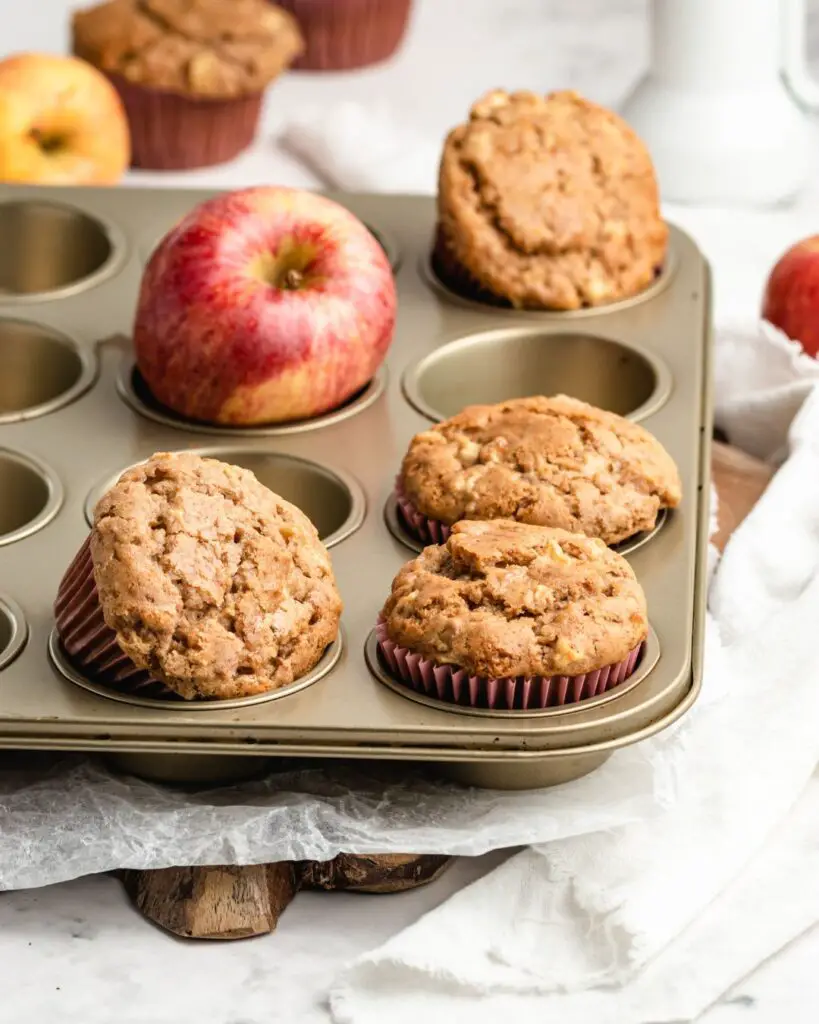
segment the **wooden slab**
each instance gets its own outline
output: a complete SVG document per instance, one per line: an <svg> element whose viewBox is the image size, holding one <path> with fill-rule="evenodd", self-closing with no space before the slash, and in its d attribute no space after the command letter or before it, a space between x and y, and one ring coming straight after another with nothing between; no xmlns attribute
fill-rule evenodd
<svg viewBox="0 0 819 1024"><path fill-rule="evenodd" d="M402 855L358 856L342 854L328 862L279 863L264 866L180 868L151 871L130 871L123 873L123 881L137 908L157 925L177 935L190 938L227 939L245 938L272 932L280 916L300 888L371 893L389 893L403 891L434 882L450 863L452 858L437 856ZM720 501L717 546L721 549L760 497L774 473L767 465L721 442L713 443L713 477Z"/></svg>

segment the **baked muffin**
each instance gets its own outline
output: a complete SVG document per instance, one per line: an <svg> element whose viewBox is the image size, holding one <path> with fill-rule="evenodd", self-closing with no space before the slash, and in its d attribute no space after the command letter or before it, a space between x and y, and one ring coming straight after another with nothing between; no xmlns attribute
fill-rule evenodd
<svg viewBox="0 0 819 1024"><path fill-rule="evenodd" d="M288 13L264 0L125 0L110 0L74 14L72 22L73 52L106 73L118 89L130 121L133 166L154 169L185 169L216 164L230 160L253 142L265 89L303 50L303 40L296 20Z"/></svg>
<svg viewBox="0 0 819 1024"><path fill-rule="evenodd" d="M445 143L439 171L438 224L433 262L441 278L454 288L480 299L518 308L569 310L609 303L638 293L651 283L665 259L668 230L660 214L658 186L651 158L641 140L620 117L568 90L546 95L494 90L473 105L468 121L451 131Z"/></svg>
<svg viewBox="0 0 819 1024"><path fill-rule="evenodd" d="M423 543L445 541L449 526L460 520L514 519L527 524L562 528L602 539L607 544L614 545L655 526L660 509L677 507L681 499L681 483L675 463L656 438L638 424L568 396L520 398L495 405L469 407L412 438L396 485L399 510L407 529Z"/></svg>
<svg viewBox="0 0 819 1024"><path fill-rule="evenodd" d="M295 68L314 70L348 70L368 66L385 60L392 56L398 48L405 34L413 0L280 0L280 6L292 13L298 21L305 38L305 50L294 64Z"/></svg>
<svg viewBox="0 0 819 1024"><path fill-rule="evenodd" d="M626 679L636 667L648 630L645 596L627 561L599 540L561 530L504 520L456 523L445 545L429 546L397 574L377 628L379 652L392 673L409 686L449 702L501 709L531 709L569 703L601 693Z"/></svg>
<svg viewBox="0 0 819 1024"><path fill-rule="evenodd" d="M188 453L158 454L124 473L97 505L91 534L61 582L55 606L57 630L64 649L73 664L89 678L123 690L143 689L188 700L241 698L286 687L313 669L338 634L341 605L329 556L312 524L301 511L268 490L247 470Z"/></svg>

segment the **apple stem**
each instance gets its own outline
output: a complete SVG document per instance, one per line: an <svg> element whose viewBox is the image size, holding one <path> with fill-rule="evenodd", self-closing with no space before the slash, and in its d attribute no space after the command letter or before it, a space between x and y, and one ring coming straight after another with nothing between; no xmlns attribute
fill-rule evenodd
<svg viewBox="0 0 819 1024"><path fill-rule="evenodd" d="M286 290L297 290L303 282L304 278L302 272L294 268L290 268L282 275L281 282L281 287Z"/></svg>

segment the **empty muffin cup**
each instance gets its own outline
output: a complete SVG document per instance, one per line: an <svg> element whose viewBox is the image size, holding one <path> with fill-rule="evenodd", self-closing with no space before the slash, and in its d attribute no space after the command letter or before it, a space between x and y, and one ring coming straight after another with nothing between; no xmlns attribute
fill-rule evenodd
<svg viewBox="0 0 819 1024"><path fill-rule="evenodd" d="M643 660L648 641L643 641L621 661L578 676L534 676L492 679L472 675L456 666L439 664L390 640L384 623L379 619L374 632L377 655L388 670L392 678L413 693L445 705L490 712L524 712L535 713L574 704L606 694L633 676Z"/></svg>
<svg viewBox="0 0 819 1024"><path fill-rule="evenodd" d="M99 278L104 270L111 269L116 246L110 229L98 220L76 208L44 200L20 200L0 204L0 236L4 240L0 252L0 296L15 297L57 295L74 286L88 286Z"/></svg>
<svg viewBox="0 0 819 1024"><path fill-rule="evenodd" d="M33 457L10 449L0 449L0 545L6 545L23 539L33 534L50 522L59 511L63 500L63 488L58 478L46 465Z"/></svg>
<svg viewBox="0 0 819 1024"><path fill-rule="evenodd" d="M468 336L441 346L405 371L402 388L408 401L422 414L435 422L453 416L469 405L489 405L527 396L564 394L637 421L655 412L666 400L671 390L671 373L655 355L630 344L593 334L524 327L494 330Z"/></svg>
<svg viewBox="0 0 819 1024"><path fill-rule="evenodd" d="M90 388L96 378L96 360L93 352L84 350L66 336L38 324L21 320L0 319L0 424L31 419L54 411L70 403Z"/></svg>

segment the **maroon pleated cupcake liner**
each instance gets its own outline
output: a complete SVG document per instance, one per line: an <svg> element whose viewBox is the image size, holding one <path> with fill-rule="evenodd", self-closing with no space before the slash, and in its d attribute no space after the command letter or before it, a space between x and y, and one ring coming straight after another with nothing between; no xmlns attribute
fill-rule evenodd
<svg viewBox="0 0 819 1024"><path fill-rule="evenodd" d="M467 671L451 665L440 665L390 640L384 622L380 619L376 626L376 637L379 654L395 678L419 694L455 705L499 711L533 711L568 705L600 695L623 683L636 670L645 646L644 640L619 662L579 676L533 676L492 679L469 675Z"/></svg>
<svg viewBox="0 0 819 1024"><path fill-rule="evenodd" d="M442 544L446 542L451 533L451 527L437 520L429 518L420 513L412 502L406 495L400 477L396 479L394 492L400 521L409 534L425 545Z"/></svg>
<svg viewBox="0 0 819 1024"><path fill-rule="evenodd" d="M477 281L472 274L457 261L448 242L444 228L439 221L437 228L431 258L432 270L440 282L448 289L457 295L480 304L503 308L512 309L512 304L506 299L497 295Z"/></svg>
<svg viewBox="0 0 819 1024"><path fill-rule="evenodd" d="M138 668L122 650L117 641L116 633L105 623L94 576L89 536L66 572L59 586L54 608L57 631L63 650L74 668L88 679L123 693L161 700L178 701L184 700L147 672Z"/></svg>
<svg viewBox="0 0 819 1024"><path fill-rule="evenodd" d="M248 147L255 137L261 109L262 94L218 100L189 97L132 83L120 75L108 74L122 100L130 126L133 167L152 170L182 170L206 167L228 162Z"/></svg>
<svg viewBox="0 0 819 1024"><path fill-rule="evenodd" d="M310 70L347 70L364 67L386 60L396 52L406 32L413 0L273 0L276 5L290 12L298 22L305 40L305 51L292 65L295 69Z"/></svg>

